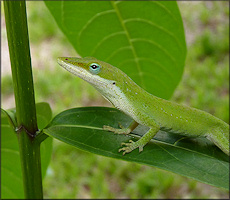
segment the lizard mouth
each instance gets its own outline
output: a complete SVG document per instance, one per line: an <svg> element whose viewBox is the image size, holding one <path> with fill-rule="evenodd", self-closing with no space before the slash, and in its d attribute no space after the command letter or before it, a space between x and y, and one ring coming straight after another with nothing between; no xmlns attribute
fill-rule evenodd
<svg viewBox="0 0 230 200"><path fill-rule="evenodd" d="M75 75L91 84L96 87L102 85L103 85L104 80L97 75L92 75L90 72L83 68L79 66L71 64L71 63L64 59L69 59L64 57L59 57L57 60L58 64L65 69Z"/></svg>
<svg viewBox="0 0 230 200"><path fill-rule="evenodd" d="M76 65L74 65L64 60L69 58L59 57L57 60L58 64L65 69L75 75L81 78L84 78L81 76L86 73L84 69Z"/></svg>

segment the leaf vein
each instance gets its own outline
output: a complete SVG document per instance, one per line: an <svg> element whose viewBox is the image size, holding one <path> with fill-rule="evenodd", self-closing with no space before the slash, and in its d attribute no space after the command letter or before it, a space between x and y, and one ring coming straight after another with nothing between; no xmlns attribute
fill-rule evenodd
<svg viewBox="0 0 230 200"><path fill-rule="evenodd" d="M145 19L137 18L130 18L126 20L124 20L124 23L139 21L150 25L151 26L156 28L164 32L173 38L176 42L181 49L182 47L180 42L179 44L178 37L177 39L173 33L168 30L164 28L163 27L156 24L151 21Z"/></svg>
<svg viewBox="0 0 230 200"><path fill-rule="evenodd" d="M151 40L146 39L142 38L135 38L130 40L133 42L146 42L151 44L155 46L164 52L165 55L170 58L170 59L177 67L177 64L175 58L166 50L160 45Z"/></svg>
<svg viewBox="0 0 230 200"><path fill-rule="evenodd" d="M164 9L177 23L178 21L178 20L169 9L160 3L156 1L151 1L151 2L156 4L160 7Z"/></svg>
<svg viewBox="0 0 230 200"><path fill-rule="evenodd" d="M121 51L128 49L131 49L131 46L125 46L123 47L122 47L118 49L108 56L105 60L107 62L115 55Z"/></svg>
<svg viewBox="0 0 230 200"><path fill-rule="evenodd" d="M119 11L119 10L114 2L111 1L111 3L115 10L121 24L125 32L129 43L133 54L135 63L136 63L137 69L139 71L141 71L141 68L139 63L137 59L137 54L135 49L131 41L131 38L126 26L124 23L124 19L122 17L120 12ZM140 78L140 80L143 88L146 89L146 87L144 79L141 75Z"/></svg>
<svg viewBox="0 0 230 200"><path fill-rule="evenodd" d="M97 43L97 46L96 44L90 55L93 55L100 46L102 44L107 40L111 38L112 37L123 34L125 34L125 32L123 31L119 31L121 32L116 32L109 35L105 37L100 41Z"/></svg>
<svg viewBox="0 0 230 200"><path fill-rule="evenodd" d="M113 10L108 10L101 12L97 13L88 20L87 22L81 29L78 33L78 43L80 44L79 42L82 35L82 34L93 21L97 18L103 15L110 14L116 12Z"/></svg>

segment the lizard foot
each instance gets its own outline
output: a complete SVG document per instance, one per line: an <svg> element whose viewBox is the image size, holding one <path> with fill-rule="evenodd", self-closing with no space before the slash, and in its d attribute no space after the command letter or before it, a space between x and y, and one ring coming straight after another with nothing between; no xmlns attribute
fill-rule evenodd
<svg viewBox="0 0 230 200"><path fill-rule="evenodd" d="M109 126L104 125L103 128L103 130L108 130L106 131L114 132L116 134L125 134L126 135L130 133L130 129L128 128L124 128L119 122L119 125L121 129L117 129Z"/></svg>
<svg viewBox="0 0 230 200"><path fill-rule="evenodd" d="M123 151L123 155L125 155L125 154L130 152L139 147L139 152L143 151L143 146L140 145L140 146L137 144L138 143L131 140L129 140L129 143L121 143L121 145L125 145L127 147L123 147L119 149L119 152Z"/></svg>

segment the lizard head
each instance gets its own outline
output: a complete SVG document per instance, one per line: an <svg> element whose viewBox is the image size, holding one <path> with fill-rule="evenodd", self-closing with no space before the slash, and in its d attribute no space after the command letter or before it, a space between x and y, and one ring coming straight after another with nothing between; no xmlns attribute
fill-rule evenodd
<svg viewBox="0 0 230 200"><path fill-rule="evenodd" d="M110 99L114 97L119 93L121 93L117 91L123 91L123 88L127 86L127 84L132 84L133 82L126 74L119 69L105 62L104 62L92 57L79 58L73 57L59 57L57 61L58 61L59 66L60 65L68 71L86 81L92 85L98 90L102 93L102 95L108 99Z"/></svg>
<svg viewBox="0 0 230 200"><path fill-rule="evenodd" d="M128 77L127 75L117 68L109 64L92 57L79 58L73 57L59 57L57 61L58 61L58 64L70 72L88 82L98 89L103 88L110 85L115 85L119 84L122 80L119 79Z"/></svg>

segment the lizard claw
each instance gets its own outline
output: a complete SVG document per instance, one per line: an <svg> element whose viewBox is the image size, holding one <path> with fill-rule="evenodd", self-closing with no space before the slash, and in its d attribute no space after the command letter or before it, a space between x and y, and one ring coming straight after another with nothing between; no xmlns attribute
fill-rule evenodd
<svg viewBox="0 0 230 200"><path fill-rule="evenodd" d="M128 153L132 151L137 148L139 148L139 152L143 151L143 145L138 145L138 143L131 140L129 140L129 143L121 143L122 147L124 145L127 147L123 147L119 149L119 152L124 151L123 154L124 156L127 152Z"/></svg>
<svg viewBox="0 0 230 200"><path fill-rule="evenodd" d="M123 154L124 156L127 152L128 153L132 151L130 148L131 147L122 147L124 148L120 148L119 151L119 152L124 151Z"/></svg>
<svg viewBox="0 0 230 200"><path fill-rule="evenodd" d="M121 143L122 147L124 145L127 147L123 147L119 149L119 152L124 151L123 154L124 156L125 154L130 152L136 148L137 148L135 142L134 142L131 140L129 140L129 143Z"/></svg>
<svg viewBox="0 0 230 200"><path fill-rule="evenodd" d="M129 147L130 146L134 143L136 143L131 140L129 140L129 143L121 143L121 146L125 145L125 146Z"/></svg>

